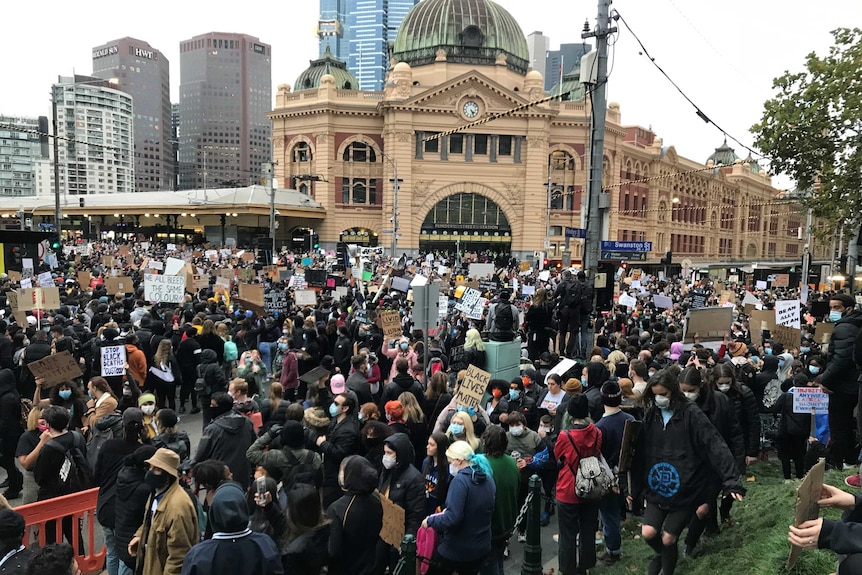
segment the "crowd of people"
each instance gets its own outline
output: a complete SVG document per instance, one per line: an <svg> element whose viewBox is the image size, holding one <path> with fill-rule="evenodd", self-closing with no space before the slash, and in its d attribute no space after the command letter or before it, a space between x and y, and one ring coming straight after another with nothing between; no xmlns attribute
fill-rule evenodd
<svg viewBox="0 0 862 575"><path fill-rule="evenodd" d="M739 477L775 446L785 479L801 478L820 451L839 470L858 464L859 449L854 410L858 397L861 314L853 297L839 293L810 293L801 307L799 345L786 346L750 322L742 301L749 295L768 311L780 300L801 298L797 289L750 289L733 283L732 320L722 341L709 342L685 336L687 313L696 306L717 306L720 294L709 278L692 283L655 277L617 278L621 292L635 302L596 311L596 292L584 273L525 270L517 262L498 258L494 285L482 284L489 303L478 316L455 308L470 277L468 262L421 257L415 261L379 261L369 283L340 272L330 259L283 255L282 269L328 269L332 285L318 290L317 305L296 305L293 284L232 250L205 252L183 247L91 244L83 254L67 248L51 278L61 287L58 308L17 313L8 292L19 287L7 277L0 280L0 463L7 473L5 498L15 506L98 488L96 518L104 536L108 574L290 574L394 574L400 546L381 538L386 504L404 509L403 533L417 537L425 573L501 574L511 545L526 541L524 509L531 475L542 480L541 526L556 524L560 573L575 575L620 562L623 553L622 522L630 513L640 517L642 541L654 552L646 573L673 575L681 555L698 555L702 536L732 525L732 505L747 493ZM11 509L0 512L0 573L35 573L63 562L74 574L73 542L78 532L71 516L45 526L46 546L30 549L22 516ZM829 489L822 505L851 509L843 521L806 522L790 535L801 546L830 548L847 555L838 573L850 573L859 560L858 499ZM414 327L410 298L383 280L423 273L450 299L437 335L429 339ZM185 259L208 284L171 303L146 301L144 275L148 260ZM520 340L520 373L504 380L493 374L479 402L459 392L470 368L491 369L487 346ZM50 385L27 366L62 351L71 353L83 376ZM819 388L831 395L828 417L794 412L792 394L799 388ZM239 283L263 284L265 293L282 292L288 307L272 309L240 298ZM123 375L103 374L102 353L121 345L126 354ZM375 319L382 309L400 312L402 333L388 339ZM113 265L132 280L130 290L106 292ZM187 414L202 418L202 438L194 445L181 419ZM835 324L829 344L814 339L814 332L824 321ZM829 302L826 318L812 315L814 301ZM673 305L657 307L653 294L666 295ZM93 281L79 286L79 271L88 271ZM847 483L859 488L858 474Z"/></svg>

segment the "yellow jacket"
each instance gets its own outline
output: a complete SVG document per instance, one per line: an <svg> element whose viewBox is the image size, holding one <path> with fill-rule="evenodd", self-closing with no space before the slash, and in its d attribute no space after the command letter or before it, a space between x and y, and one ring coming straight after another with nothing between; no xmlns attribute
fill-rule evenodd
<svg viewBox="0 0 862 575"><path fill-rule="evenodd" d="M199 542L200 535L196 510L189 496L175 480L160 500L151 520L150 515L154 496L151 495L148 501L144 523L135 534L140 540L137 558L137 568L143 567L142 575L180 575L184 559L190 548Z"/></svg>

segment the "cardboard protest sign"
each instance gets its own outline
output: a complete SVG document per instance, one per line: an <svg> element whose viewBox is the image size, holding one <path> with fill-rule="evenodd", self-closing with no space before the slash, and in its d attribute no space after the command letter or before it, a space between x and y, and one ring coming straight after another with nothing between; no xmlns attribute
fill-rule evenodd
<svg viewBox="0 0 862 575"><path fill-rule="evenodd" d="M785 350L798 349L801 345L801 329L778 325L776 325L770 332L772 341L782 344Z"/></svg>
<svg viewBox="0 0 862 575"><path fill-rule="evenodd" d="M821 322L816 325L815 334L815 341L822 345L828 344L834 331L835 324L831 323Z"/></svg>
<svg viewBox="0 0 862 575"><path fill-rule="evenodd" d="M793 412L804 414L828 414L829 399L829 395L818 387L794 387L792 391L793 401Z"/></svg>
<svg viewBox="0 0 862 575"><path fill-rule="evenodd" d="M126 352L125 346L121 345L101 348L101 375L105 377L123 376L125 372Z"/></svg>
<svg viewBox="0 0 862 575"><path fill-rule="evenodd" d="M767 330L772 333L776 325L775 320L776 316L774 310L755 310L751 312L749 324L752 343L759 346L762 342L762 330Z"/></svg>
<svg viewBox="0 0 862 575"><path fill-rule="evenodd" d="M294 296L296 304L301 307L306 306L313 306L317 305L317 292L313 290L297 290L294 292Z"/></svg>
<svg viewBox="0 0 862 575"><path fill-rule="evenodd" d="M390 340L399 339L402 335L401 319L399 311L389 311L378 312L378 318L380 326L384 333L384 340Z"/></svg>
<svg viewBox="0 0 862 575"><path fill-rule="evenodd" d="M693 309L689 310L686 322L683 343L694 343L696 333L700 342L712 340L722 340L727 333L729 333L732 321L732 308L722 307L710 308Z"/></svg>
<svg viewBox="0 0 862 575"><path fill-rule="evenodd" d="M723 290L720 292L719 305L723 305L728 302L735 303L736 299L736 294L731 290Z"/></svg>
<svg viewBox="0 0 862 575"><path fill-rule="evenodd" d="M263 307L264 305L264 289L263 285L239 283L239 298L247 302Z"/></svg>
<svg viewBox="0 0 862 575"><path fill-rule="evenodd" d="M789 274L776 274L775 279L772 283L772 287L789 287Z"/></svg>
<svg viewBox="0 0 862 575"><path fill-rule="evenodd" d="M625 422L623 437L621 445L619 464L619 473L625 473L629 471L634 455L634 445L643 427L643 422L632 420Z"/></svg>
<svg viewBox="0 0 862 575"><path fill-rule="evenodd" d="M105 287L108 294L112 294L123 293L125 294L134 292L134 285L132 279L126 276L120 276L116 277L109 277L105 279Z"/></svg>
<svg viewBox="0 0 862 575"><path fill-rule="evenodd" d="M382 526L379 535L382 541L396 548L400 546L405 533L405 513L404 509L390 500L384 494L380 493L379 496L383 511L383 517Z"/></svg>
<svg viewBox="0 0 862 575"><path fill-rule="evenodd" d="M101 262L103 266L108 267L113 267L114 263L114 260L112 256L102 256L101 258Z"/></svg>
<svg viewBox="0 0 862 575"><path fill-rule="evenodd" d="M825 459L821 458L808 472L802 483L797 489L796 498L795 518L794 525L798 526L807 521L818 518L820 514L820 507L817 502L821 499L825 468ZM790 572L796 564L802 552L802 547L792 546L786 565L786 571Z"/></svg>
<svg viewBox="0 0 862 575"><path fill-rule="evenodd" d="M775 302L775 315L776 324L800 329L801 325L800 312L801 305L799 300L780 300Z"/></svg>
<svg viewBox="0 0 862 575"><path fill-rule="evenodd" d="M17 308L13 307L16 311L30 311L35 309L44 310L52 310L60 307L59 288L53 287L47 288L30 288L22 289L17 292ZM10 298L10 304L13 302Z"/></svg>
<svg viewBox="0 0 862 575"><path fill-rule="evenodd" d="M77 274L77 279L79 286L83 289L88 289L92 278L91 274L87 271L78 271Z"/></svg>
<svg viewBox="0 0 862 575"><path fill-rule="evenodd" d="M154 303L179 303L183 301L185 297L185 277L181 276L177 276L145 274L144 279L144 299Z"/></svg>
<svg viewBox="0 0 862 575"><path fill-rule="evenodd" d="M466 376L456 391L456 399L457 405L467 407L475 407L479 405L491 379L491 374L475 366L469 365Z"/></svg>
<svg viewBox="0 0 862 575"><path fill-rule="evenodd" d="M22 278L22 274L20 272L13 270L7 270L7 275L10 281L13 282L20 282Z"/></svg>
<svg viewBox="0 0 862 575"><path fill-rule="evenodd" d="M489 264L477 263L473 263L469 265L469 276L474 279L481 279L493 277L495 271L495 267L493 263Z"/></svg>
<svg viewBox="0 0 862 575"><path fill-rule="evenodd" d="M48 388L84 376L75 358L67 351L63 351L53 355L49 355L42 359L29 363L27 366L34 376L43 380L43 387Z"/></svg>

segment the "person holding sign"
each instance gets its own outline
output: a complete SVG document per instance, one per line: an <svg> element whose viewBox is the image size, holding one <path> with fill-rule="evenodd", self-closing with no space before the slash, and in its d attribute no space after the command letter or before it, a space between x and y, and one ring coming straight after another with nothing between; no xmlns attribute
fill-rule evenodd
<svg viewBox="0 0 862 575"><path fill-rule="evenodd" d="M491 550L491 524L495 501L496 486L492 478L492 471L488 460L482 455L476 453L466 441L456 441L446 451L450 472L453 476L446 498L446 507L443 512L429 516L421 523L424 528L432 527L441 540L431 560L427 575L450 575L455 572L461 575L475 575Z"/></svg>
<svg viewBox="0 0 862 575"><path fill-rule="evenodd" d="M794 413L794 406L793 395L797 387L806 389L809 379L803 374L799 374L793 378L786 380L781 386L782 392L772 409L773 414L780 414L781 418L778 430L778 455L780 460L785 481L791 481L791 462L793 462L797 479L803 479L805 472L805 456L811 429L811 413ZM820 391L815 386L809 389Z"/></svg>

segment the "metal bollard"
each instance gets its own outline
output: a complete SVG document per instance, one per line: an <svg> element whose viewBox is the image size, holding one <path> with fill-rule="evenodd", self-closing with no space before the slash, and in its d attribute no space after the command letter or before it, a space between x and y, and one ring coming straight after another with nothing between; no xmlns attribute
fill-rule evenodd
<svg viewBox="0 0 862 575"><path fill-rule="evenodd" d="M395 569L394 575L416 575L417 571L417 551L416 540L413 535L407 534L403 537L401 544L401 556Z"/></svg>
<svg viewBox="0 0 862 575"><path fill-rule="evenodd" d="M529 481L529 495L532 499L527 511L526 534L527 540L523 547L524 552L521 571L521 575L542 575L542 569L541 528L540 524L542 503L541 482L538 475L533 474Z"/></svg>

